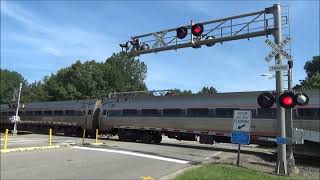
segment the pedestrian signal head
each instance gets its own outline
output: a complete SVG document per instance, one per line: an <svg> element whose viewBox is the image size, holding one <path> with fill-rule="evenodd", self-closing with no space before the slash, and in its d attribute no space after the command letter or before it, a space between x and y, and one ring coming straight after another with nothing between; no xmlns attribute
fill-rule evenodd
<svg viewBox="0 0 320 180"><path fill-rule="evenodd" d="M275 102L275 100L274 95L270 92L265 92L261 94L260 94L257 99L257 101L260 107L264 108L268 108L272 107Z"/></svg>

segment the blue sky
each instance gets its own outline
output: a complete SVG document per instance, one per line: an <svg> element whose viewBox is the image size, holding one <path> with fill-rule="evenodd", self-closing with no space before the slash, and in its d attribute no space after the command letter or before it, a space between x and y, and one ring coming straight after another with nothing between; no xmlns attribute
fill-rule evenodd
<svg viewBox="0 0 320 180"><path fill-rule="evenodd" d="M92 60L103 61L113 53L120 51L119 43L129 40L130 37L141 34L175 27L185 24L189 24L191 19L198 22L262 10L277 2L290 6L290 17L292 44L292 53L294 60L294 85L306 77L303 68L305 62L312 59L312 56L319 55L319 1L198 1L158 1L154 2L140 1L56 1L1 1L1 68L12 70L19 72L30 82L43 79L44 76L55 72L59 69L70 65L77 60L85 61ZM146 84L149 89L166 89L177 88L197 91L204 86L213 86L220 92L267 90L275 88L275 79L269 79L259 75L268 72L268 64L264 59L271 49L264 44L265 37L260 37L247 40L240 40L198 49L188 48L178 50L140 56L140 59L148 65L148 73Z"/></svg>

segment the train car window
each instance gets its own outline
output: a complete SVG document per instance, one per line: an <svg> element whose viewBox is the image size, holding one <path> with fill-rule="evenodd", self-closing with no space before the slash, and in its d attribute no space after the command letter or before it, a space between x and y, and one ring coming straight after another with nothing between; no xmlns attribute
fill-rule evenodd
<svg viewBox="0 0 320 180"><path fill-rule="evenodd" d="M209 115L209 109L207 108L189 108L191 109L187 109L187 115L190 117L208 117Z"/></svg>
<svg viewBox="0 0 320 180"><path fill-rule="evenodd" d="M159 110L157 109L142 109L141 111L141 115L144 116L160 116L161 114Z"/></svg>
<svg viewBox="0 0 320 180"><path fill-rule="evenodd" d="M274 108L268 109L262 108L258 108L258 113L257 118L276 118L276 109Z"/></svg>
<svg viewBox="0 0 320 180"><path fill-rule="evenodd" d="M318 120L319 118L319 113L320 109L318 108L299 108L298 110L297 108L296 114L296 118L299 119L313 119Z"/></svg>
<svg viewBox="0 0 320 180"><path fill-rule="evenodd" d="M144 116L160 116L161 114L159 110L157 109L142 109L141 111L141 115Z"/></svg>
<svg viewBox="0 0 320 180"><path fill-rule="evenodd" d="M170 117L178 117L185 116L185 112L184 114L185 111L182 109L163 109L163 116Z"/></svg>
<svg viewBox="0 0 320 180"><path fill-rule="evenodd" d="M13 111L9 111L9 115L15 115L15 112Z"/></svg>
<svg viewBox="0 0 320 180"><path fill-rule="evenodd" d="M83 116L84 114L82 110L76 110L78 111L74 111L74 116Z"/></svg>
<svg viewBox="0 0 320 180"><path fill-rule="evenodd" d="M46 116L52 116L53 112L48 110L46 111L45 111L42 113Z"/></svg>
<svg viewBox="0 0 320 180"><path fill-rule="evenodd" d="M108 110L107 112L107 116L111 117L118 116L122 116L122 110Z"/></svg>
<svg viewBox="0 0 320 180"><path fill-rule="evenodd" d="M64 115L62 110L55 110L54 113L55 116L63 116Z"/></svg>
<svg viewBox="0 0 320 180"><path fill-rule="evenodd" d="M37 116L41 116L42 115L42 111L34 111L34 115Z"/></svg>
<svg viewBox="0 0 320 180"><path fill-rule="evenodd" d="M233 114L234 110L239 110L239 108L216 108L215 111L215 116L217 117L232 118L233 118Z"/></svg>
<svg viewBox="0 0 320 180"><path fill-rule="evenodd" d="M103 115L106 115L107 114L107 110L103 110Z"/></svg>
<svg viewBox="0 0 320 180"><path fill-rule="evenodd" d="M76 114L75 110L66 110L65 113L66 116L76 116Z"/></svg>
<svg viewBox="0 0 320 180"><path fill-rule="evenodd" d="M88 110L88 115L91 115L92 114L92 110Z"/></svg>
<svg viewBox="0 0 320 180"><path fill-rule="evenodd" d="M33 111L26 111L26 116L33 116Z"/></svg>
<svg viewBox="0 0 320 180"><path fill-rule="evenodd" d="M123 116L136 116L138 111L135 109L123 109Z"/></svg>
<svg viewBox="0 0 320 180"><path fill-rule="evenodd" d="M18 114L20 116L25 116L25 111L19 111Z"/></svg>

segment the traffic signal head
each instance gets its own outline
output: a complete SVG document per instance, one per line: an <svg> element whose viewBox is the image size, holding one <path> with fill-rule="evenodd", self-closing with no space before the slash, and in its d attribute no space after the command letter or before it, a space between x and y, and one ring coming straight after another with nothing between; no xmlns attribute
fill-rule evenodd
<svg viewBox="0 0 320 180"><path fill-rule="evenodd" d="M188 32L187 33L187 28L185 27L181 27L176 30L177 34L177 37L180 39L182 39L186 37Z"/></svg>
<svg viewBox="0 0 320 180"><path fill-rule="evenodd" d="M204 29L203 25L199 23L198 24L194 24L191 29L192 34L195 36L199 36L203 33Z"/></svg>
<svg viewBox="0 0 320 180"><path fill-rule="evenodd" d="M264 108L268 108L272 107L275 102L275 100L274 95L270 92L265 92L261 94L260 94L257 99L257 101L260 107Z"/></svg>
<svg viewBox="0 0 320 180"><path fill-rule="evenodd" d="M292 91L288 91L283 93L279 96L279 102L280 106L287 109L288 108L293 108L297 103L297 98L293 92Z"/></svg>

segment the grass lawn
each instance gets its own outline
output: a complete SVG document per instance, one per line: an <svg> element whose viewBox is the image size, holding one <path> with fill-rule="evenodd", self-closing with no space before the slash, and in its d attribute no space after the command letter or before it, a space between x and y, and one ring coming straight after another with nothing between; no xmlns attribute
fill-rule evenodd
<svg viewBox="0 0 320 180"><path fill-rule="evenodd" d="M235 166L218 164L208 164L195 169L185 171L183 174L178 175L175 179L176 180L195 180L199 179L200 180L204 179L213 180L289 180L293 179L296 180L299 178L297 177L290 177L278 176L270 174L260 172L253 170L248 169Z"/></svg>

